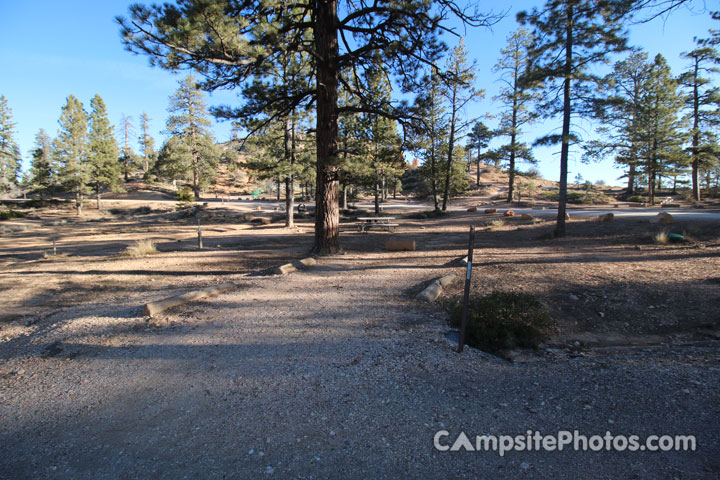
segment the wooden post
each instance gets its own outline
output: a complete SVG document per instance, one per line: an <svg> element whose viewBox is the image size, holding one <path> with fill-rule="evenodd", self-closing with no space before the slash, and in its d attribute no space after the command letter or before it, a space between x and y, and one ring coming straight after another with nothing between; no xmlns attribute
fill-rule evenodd
<svg viewBox="0 0 720 480"><path fill-rule="evenodd" d="M200 220L198 217L197 221L198 225L198 249L203 249L202 236L201 226L200 224Z"/></svg>
<svg viewBox="0 0 720 480"><path fill-rule="evenodd" d="M470 225L467 270L464 292L463 305L463 310L461 320L461 328L459 336L457 352L461 353L463 350L465 342L465 336L467 324L467 313L469 301L469 296L471 280L472 265L475 234L475 229L474 225Z"/></svg>

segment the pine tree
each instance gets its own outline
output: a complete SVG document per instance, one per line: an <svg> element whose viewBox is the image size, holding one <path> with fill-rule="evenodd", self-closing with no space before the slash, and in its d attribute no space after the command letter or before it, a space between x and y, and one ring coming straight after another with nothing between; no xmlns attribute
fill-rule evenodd
<svg viewBox="0 0 720 480"><path fill-rule="evenodd" d="M137 162L137 158L130 144L130 139L133 135L135 130L132 121L132 117L122 114L121 118L120 131L122 145L121 150L121 154L119 159L121 163L125 183L129 182L130 175L136 167Z"/></svg>
<svg viewBox="0 0 720 480"><path fill-rule="evenodd" d="M386 199L386 187L388 180L397 178L402 172L404 165L402 160L400 147L401 141L397 132L397 122L373 112L362 113L359 123L360 130L358 134L360 153L366 160L364 166L364 184L372 189L374 197L374 209L376 214L380 214L380 201ZM378 56L373 67L366 70L365 75L365 94L377 103L390 102L392 88L381 67L381 61Z"/></svg>
<svg viewBox="0 0 720 480"><path fill-rule="evenodd" d="M503 109L501 114L499 132L504 135L509 137L509 143L502 147L497 158L508 158L508 189L507 202L513 202L516 170L516 161L520 159L530 163L536 163L531 151L527 145L519 141L523 126L532 122L538 115L529 108L538 100L537 92L521 82L522 75L529 66L528 50L532 47L532 39L528 30L520 27L507 38L507 45L501 52L501 57L493 70L495 74L499 72L502 85L500 93L493 99L502 103Z"/></svg>
<svg viewBox="0 0 720 480"><path fill-rule="evenodd" d="M67 98L66 105L62 107L58 134L53 142L53 160L60 166L59 179L65 190L75 193L76 207L78 216L82 215L83 197L88 191L88 185L91 180L88 162L87 141L87 117L79 100L73 94Z"/></svg>
<svg viewBox="0 0 720 480"><path fill-rule="evenodd" d="M443 178L441 164L441 159L446 148L449 129L446 113L446 109L442 97L442 84L440 78L436 75L431 73L424 77L425 88L417 100L415 106L416 116L422 120L416 123L411 131L411 145L415 155L423 161L420 172L423 179L428 185L433 201L435 211L440 210L439 198Z"/></svg>
<svg viewBox="0 0 720 480"><path fill-rule="evenodd" d="M6 97L3 94L0 98L0 192L9 192L13 186L17 186L21 167L21 156L19 147L14 137L16 124L12 120L12 111L8 105Z"/></svg>
<svg viewBox="0 0 720 480"><path fill-rule="evenodd" d="M634 193L640 166L639 154L642 140L643 104L651 86L651 74L652 66L645 52L634 52L624 60L615 63L612 72L605 76L599 84L599 91L605 94L595 99L593 107L594 117L601 122L597 130L599 139L588 142L584 145L584 155L586 160L601 160L609 155L613 155L617 164L627 169L627 183L626 194L630 196Z"/></svg>
<svg viewBox="0 0 720 480"><path fill-rule="evenodd" d="M478 120L475 123L472 129L468 135L468 144L469 158L473 149L477 151L476 156L476 186L480 186L480 168L481 160L483 157L482 150L488 147L495 133L491 130L482 122Z"/></svg>
<svg viewBox="0 0 720 480"><path fill-rule="evenodd" d="M288 112L299 106L314 103L316 110L316 219L313 252L321 254L334 253L340 251L339 234L338 182L342 160L338 144L338 116L344 111L364 112L372 110L395 119L407 118L404 104L375 104L354 81L354 73L369 67L380 52L386 73L398 72L398 82L409 91L419 79L418 73L429 64L434 64L445 47L438 36L453 28L446 23L447 16L458 17L463 25L490 25L497 17L472 12L450 0L401 0L397 2L356 3L333 0L294 4L290 8L285 1L245 2L185 0L178 5L131 6L131 19L119 18L124 42L132 51L150 55L153 63L167 69L192 68L204 76L203 87L209 90L235 87L241 92L253 78L262 78L286 51L303 52L311 56L314 81L313 87L300 91L285 92L281 90L269 91L263 101L250 109L216 109L216 114L226 118L251 117L259 112L276 111ZM338 87L342 84L351 94L352 102L338 108ZM342 77L342 72L354 72L350 78Z"/></svg>
<svg viewBox="0 0 720 480"><path fill-rule="evenodd" d="M88 160L90 175L96 192L97 208L101 211L101 193L103 188L107 188L114 192L120 189L120 182L121 168L117 161L119 151L112 126L108 119L105 103L97 93L91 100L90 127L88 138Z"/></svg>
<svg viewBox="0 0 720 480"><path fill-rule="evenodd" d="M220 153L214 143L214 139L207 128L210 124L207 114L202 92L198 89L195 77L188 75L181 81L179 89L171 96L168 110L171 114L166 123L167 133L176 138L178 142L166 142L164 162L178 163L174 170L183 173L184 177L191 179L193 189L196 199L200 198L201 189L208 185L215 174L215 169L220 157Z"/></svg>
<svg viewBox="0 0 720 480"><path fill-rule="evenodd" d="M718 51L711 47L699 47L690 52L684 53L683 57L689 59L691 63L690 68L681 74L680 82L687 92L685 103L687 114L685 118L692 124L690 149L692 173L692 194L695 201L701 201L700 182L700 170L710 171L713 163L717 162L717 153L718 147L714 133L715 128L720 122L720 90L712 85L708 75L717 73Z"/></svg>
<svg viewBox="0 0 720 480"><path fill-rule="evenodd" d="M54 185L56 174L53 164L52 155L52 140L43 129L40 129L35 138L35 147L31 152L31 163L30 178L29 182L30 186L38 190L42 193L46 192Z"/></svg>
<svg viewBox="0 0 720 480"><path fill-rule="evenodd" d="M141 151L143 164L143 172L146 173L150 170L157 154L155 150L155 143L153 138L150 134L150 129L149 125L150 119L146 113L142 113L140 120L140 127L141 133L138 139Z"/></svg>
<svg viewBox="0 0 720 480"><path fill-rule="evenodd" d="M606 61L609 54L623 51L626 47L625 33L621 22L634 3L623 0L547 0L543 8L517 14L521 24L529 23L533 28L533 45L530 51L528 70L522 81L541 86L544 97L537 110L548 119L562 113L562 127L560 135L549 135L535 142L544 145L561 144L558 213L555 235L559 237L566 234L566 217L568 161L571 142L578 139L571 130L571 117L583 114L583 103L593 96L596 79L588 70L595 64Z"/></svg>
<svg viewBox="0 0 720 480"><path fill-rule="evenodd" d="M444 90L444 95L448 104L449 112L449 129L443 193L442 211L446 211L451 191L450 185L453 172L454 155L457 139L462 138L469 123L461 119L461 114L465 106L472 101L483 97L484 92L475 89L473 85L475 78L475 66L469 63L467 57L467 50L461 38L459 43L452 51L448 59L446 70L447 78L447 90Z"/></svg>
<svg viewBox="0 0 720 480"><path fill-rule="evenodd" d="M681 149L683 139L681 135L681 124L679 118L680 110L683 104L683 99L678 90L678 84L663 56L658 54L653 61L649 75L648 88L643 100L640 111L641 122L640 129L640 137L642 141L639 151L639 159L648 183L649 202L652 206L655 202L656 190L660 176L664 174L668 168L682 163L685 158Z"/></svg>

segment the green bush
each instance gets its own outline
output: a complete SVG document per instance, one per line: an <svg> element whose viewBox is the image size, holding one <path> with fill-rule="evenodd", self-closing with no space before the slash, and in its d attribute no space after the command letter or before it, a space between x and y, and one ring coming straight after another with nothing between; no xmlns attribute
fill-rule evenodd
<svg viewBox="0 0 720 480"><path fill-rule="evenodd" d="M635 202L639 203L646 202L648 201L648 197L646 197L639 195L632 195L626 199L626 201L631 202Z"/></svg>
<svg viewBox="0 0 720 480"><path fill-rule="evenodd" d="M176 197L179 202L195 202L195 195L190 187L185 186L181 188L177 191Z"/></svg>
<svg viewBox="0 0 720 480"><path fill-rule="evenodd" d="M0 220L8 220L16 218L22 218L27 216L27 214L23 212L12 210L10 209L6 211L0 211Z"/></svg>
<svg viewBox="0 0 720 480"><path fill-rule="evenodd" d="M483 297L474 297L470 299L467 318L466 343L487 352L498 353L518 347L525 348L536 348L544 336L541 330L548 325L550 320L549 315L542 309L542 305L533 295L522 293L497 291ZM463 307L461 302L455 302L450 306L451 323L459 328L461 322Z"/></svg>

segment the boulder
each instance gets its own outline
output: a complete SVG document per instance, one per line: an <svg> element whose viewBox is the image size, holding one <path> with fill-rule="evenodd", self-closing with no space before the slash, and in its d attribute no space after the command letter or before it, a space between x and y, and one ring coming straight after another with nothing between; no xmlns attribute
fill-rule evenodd
<svg viewBox="0 0 720 480"><path fill-rule="evenodd" d="M458 279L457 275L453 274L449 274L436 280L440 285L441 287L445 288L453 284Z"/></svg>
<svg viewBox="0 0 720 480"><path fill-rule="evenodd" d="M467 212L472 213L477 212L477 207L471 207L467 209Z"/></svg>
<svg viewBox="0 0 720 480"><path fill-rule="evenodd" d="M673 224L674 222L674 217L670 214L666 212L660 212L657 216L652 218L649 223L666 224Z"/></svg>
<svg viewBox="0 0 720 480"><path fill-rule="evenodd" d="M506 217L513 217L515 216L515 212L512 210L507 210L502 214Z"/></svg>
<svg viewBox="0 0 720 480"><path fill-rule="evenodd" d="M442 293L443 289L441 285L437 281L433 281L430 285L417 295L417 298L429 302L434 302Z"/></svg>
<svg viewBox="0 0 720 480"><path fill-rule="evenodd" d="M283 275L291 273L296 271L297 269L293 264L289 263L278 267L274 270L274 273Z"/></svg>
<svg viewBox="0 0 720 480"><path fill-rule="evenodd" d="M614 220L614 214L612 213L608 213L599 216L598 219L599 222L610 222Z"/></svg>
<svg viewBox="0 0 720 480"><path fill-rule="evenodd" d="M487 208L489 209L485 209L484 212L486 214L493 214L497 212L497 209L493 208Z"/></svg>
<svg viewBox="0 0 720 480"><path fill-rule="evenodd" d="M523 213L521 216L522 219L525 220L532 220L534 218L533 216L529 214Z"/></svg>

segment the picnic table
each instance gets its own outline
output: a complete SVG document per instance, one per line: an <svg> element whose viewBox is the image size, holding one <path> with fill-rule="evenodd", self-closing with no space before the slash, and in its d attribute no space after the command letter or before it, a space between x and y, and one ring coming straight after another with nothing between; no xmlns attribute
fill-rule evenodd
<svg viewBox="0 0 720 480"><path fill-rule="evenodd" d="M373 228L386 228L389 232L400 225L391 222L396 218L394 217L357 217L357 224L359 232L367 233L367 230Z"/></svg>

